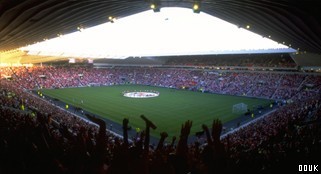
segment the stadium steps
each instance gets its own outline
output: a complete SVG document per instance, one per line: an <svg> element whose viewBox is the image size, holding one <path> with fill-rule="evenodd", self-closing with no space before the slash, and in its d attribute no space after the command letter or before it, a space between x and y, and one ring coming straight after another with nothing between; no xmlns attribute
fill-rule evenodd
<svg viewBox="0 0 321 174"><path fill-rule="evenodd" d="M302 91L304 83L305 85L308 80L310 76L305 76L303 81L301 83L297 89L297 93L293 96L290 98L292 99L296 98L296 96L300 95L301 90ZM321 84L319 84L314 87L317 88L320 86L321 86Z"/></svg>
<svg viewBox="0 0 321 174"><path fill-rule="evenodd" d="M61 83L59 78L55 78L50 71L48 71L49 75L50 75L51 79L56 79L54 80L58 81L58 85L59 84L61 84ZM57 86L61 87L60 86L55 84L57 84L56 82L53 86L59 87Z"/></svg>
<svg viewBox="0 0 321 174"><path fill-rule="evenodd" d="M280 86L281 80L283 79L284 75L283 73L282 76L279 78L276 88L271 97L271 99L274 99L275 97L275 95L278 90Z"/></svg>
<svg viewBox="0 0 321 174"><path fill-rule="evenodd" d="M36 84L39 89L40 87L40 86L37 80L38 79L36 79L31 75L33 74L29 72L27 68L28 67L24 67L26 71L27 72L29 77L31 80L32 82L33 80Z"/></svg>
<svg viewBox="0 0 321 174"><path fill-rule="evenodd" d="M299 91L301 88L302 90L302 87L305 83L307 80L309 76L305 76L303 81L301 83L297 89Z"/></svg>
<svg viewBox="0 0 321 174"><path fill-rule="evenodd" d="M12 72L15 78L15 79L19 79L14 81L20 85L20 87L24 88L24 86L22 86L21 82L20 84L21 79L11 67L10 68L10 69Z"/></svg>
<svg viewBox="0 0 321 174"><path fill-rule="evenodd" d="M309 77L310 76L306 76L305 76L303 81L302 79L302 81L296 90L297 90L296 94L295 94L290 98L293 99L297 96L301 94L300 93L302 89L302 87L308 79Z"/></svg>
<svg viewBox="0 0 321 174"><path fill-rule="evenodd" d="M84 86L84 85L81 81L80 77L77 78L77 79L79 83L79 86Z"/></svg>

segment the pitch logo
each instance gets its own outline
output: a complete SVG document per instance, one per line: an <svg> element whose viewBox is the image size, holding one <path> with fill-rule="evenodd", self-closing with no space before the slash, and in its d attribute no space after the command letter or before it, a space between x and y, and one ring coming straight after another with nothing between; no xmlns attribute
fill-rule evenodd
<svg viewBox="0 0 321 174"><path fill-rule="evenodd" d="M318 165L299 165L299 171L302 172L318 172Z"/></svg>

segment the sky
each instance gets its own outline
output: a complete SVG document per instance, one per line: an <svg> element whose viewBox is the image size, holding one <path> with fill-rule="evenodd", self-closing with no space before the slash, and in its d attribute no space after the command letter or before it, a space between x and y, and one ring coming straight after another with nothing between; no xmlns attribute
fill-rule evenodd
<svg viewBox="0 0 321 174"><path fill-rule="evenodd" d="M166 8L162 8L161 11L156 13L150 10L120 19L116 17L116 19L113 23L109 22L90 28L85 28L81 31L65 35L21 48L21 50L29 51L30 55L63 56L73 58L120 58L154 56L181 55L219 54L229 52L241 52L245 50L287 49L288 47L256 34L250 32L251 28L244 29L202 12L200 13L193 13L192 9L171 7Z"/></svg>

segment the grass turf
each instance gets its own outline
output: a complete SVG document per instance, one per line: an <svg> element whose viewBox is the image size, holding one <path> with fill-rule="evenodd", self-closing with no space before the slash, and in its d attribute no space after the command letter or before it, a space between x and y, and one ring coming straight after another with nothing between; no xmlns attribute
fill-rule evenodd
<svg viewBox="0 0 321 174"><path fill-rule="evenodd" d="M178 136L180 132L181 124L188 120L192 120L193 124L191 134L201 130L201 125L204 124L210 126L214 118L219 118L223 123L234 119L240 116L240 114L232 114L232 105L240 103L246 103L250 109L255 106L260 105L265 106L270 102L269 100L244 97L204 93L156 87L135 85L123 85L119 86L99 87L68 88L60 89L43 89L42 91L44 94L57 99L74 106L80 107L87 111L91 112L119 123L122 123L123 118L129 118L130 124L133 128L144 128L144 122L139 116L143 114L158 126L156 130L151 130L151 134L157 137L161 131L165 131L171 136ZM150 90L159 91L160 93L159 97L151 98L127 98L122 95L122 91L135 91L145 90Z"/></svg>

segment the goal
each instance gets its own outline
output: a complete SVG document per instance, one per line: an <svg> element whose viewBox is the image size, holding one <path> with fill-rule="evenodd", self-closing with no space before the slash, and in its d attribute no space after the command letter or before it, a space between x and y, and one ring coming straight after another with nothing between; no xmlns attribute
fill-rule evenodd
<svg viewBox="0 0 321 174"><path fill-rule="evenodd" d="M247 105L243 103L240 103L233 105L232 110L233 113L236 113L247 112Z"/></svg>

